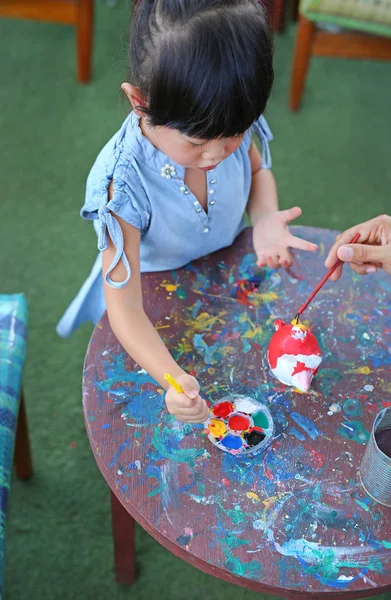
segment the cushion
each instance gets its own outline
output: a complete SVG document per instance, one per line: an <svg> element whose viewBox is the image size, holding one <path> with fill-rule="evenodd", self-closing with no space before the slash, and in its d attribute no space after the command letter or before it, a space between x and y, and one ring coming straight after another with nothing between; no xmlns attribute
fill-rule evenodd
<svg viewBox="0 0 391 600"><path fill-rule="evenodd" d="M301 0L300 11L305 17L311 20L322 21L336 24L344 28L355 29L370 33L391 37L391 0Z"/></svg>

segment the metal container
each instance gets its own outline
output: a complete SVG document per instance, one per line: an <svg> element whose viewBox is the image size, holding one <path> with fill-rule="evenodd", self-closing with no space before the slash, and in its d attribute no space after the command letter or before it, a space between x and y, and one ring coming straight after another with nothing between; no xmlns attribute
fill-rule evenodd
<svg viewBox="0 0 391 600"><path fill-rule="evenodd" d="M361 483L364 489L371 498L377 502L387 507L391 507L391 407L387 407L376 416L366 450L364 454L359 472Z"/></svg>

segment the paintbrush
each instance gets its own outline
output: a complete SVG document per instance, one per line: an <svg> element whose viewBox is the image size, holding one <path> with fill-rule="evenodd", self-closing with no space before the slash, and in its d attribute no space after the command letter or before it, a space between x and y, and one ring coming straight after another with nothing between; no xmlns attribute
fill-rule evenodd
<svg viewBox="0 0 391 600"><path fill-rule="evenodd" d="M329 278L332 274L343 262L342 260L338 259L335 263L326 274L313 291L308 298L300 308L298 312L292 322L296 324L300 321L300 316L304 311L312 300ZM350 244L354 244L359 240L360 234L357 232L350 242Z"/></svg>
<svg viewBox="0 0 391 600"><path fill-rule="evenodd" d="M167 372L164 376L165 380L174 388L177 393L182 394L184 393L183 389L179 383L168 373Z"/></svg>

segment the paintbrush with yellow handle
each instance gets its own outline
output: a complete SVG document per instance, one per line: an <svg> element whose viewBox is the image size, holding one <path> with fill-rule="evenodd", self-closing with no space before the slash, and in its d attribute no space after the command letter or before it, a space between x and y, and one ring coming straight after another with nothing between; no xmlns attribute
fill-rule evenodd
<svg viewBox="0 0 391 600"><path fill-rule="evenodd" d="M174 388L177 393L182 394L184 393L183 389L179 383L168 373L167 372L164 376L164 379Z"/></svg>

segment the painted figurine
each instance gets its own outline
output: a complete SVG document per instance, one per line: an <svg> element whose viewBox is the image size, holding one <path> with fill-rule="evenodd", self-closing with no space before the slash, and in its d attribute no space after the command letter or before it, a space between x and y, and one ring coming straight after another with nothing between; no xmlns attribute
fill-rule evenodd
<svg viewBox="0 0 391 600"><path fill-rule="evenodd" d="M268 349L268 361L273 374L283 384L296 387L300 392L308 392L313 378L317 371L322 360L320 349L315 336L310 330L297 319L288 324L281 320L277 319L274 323L276 330L270 341Z"/></svg>

